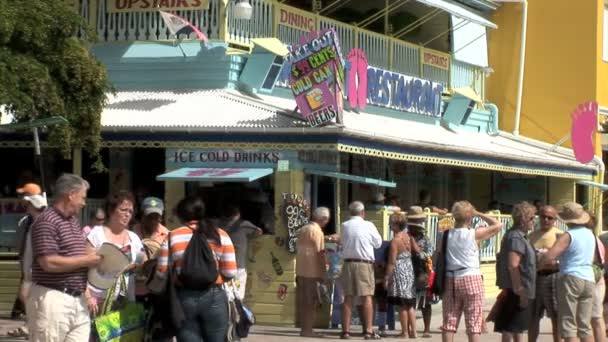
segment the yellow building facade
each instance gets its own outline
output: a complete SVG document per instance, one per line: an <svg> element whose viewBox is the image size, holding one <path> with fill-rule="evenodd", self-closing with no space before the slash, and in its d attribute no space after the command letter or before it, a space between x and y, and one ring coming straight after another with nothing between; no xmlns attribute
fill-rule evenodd
<svg viewBox="0 0 608 342"><path fill-rule="evenodd" d="M563 142L562 146L570 148L571 114L579 104L591 101L598 102L601 114L608 105L608 62L603 59L604 23L604 0L589 0L573 3L561 1L533 0L526 3L506 3L495 12L492 18L499 28L490 32L489 47L489 57L492 70L487 79L487 100L496 104L500 110L499 125L500 129L551 144L558 144ZM525 6L527 6L527 22L524 71L519 128L516 125L520 63L520 56L522 45L522 20ZM590 207L600 203L599 192L591 190L580 192L577 201L586 202L581 196L587 196ZM574 185L561 185L553 190L553 195L563 200L565 191L575 193ZM597 133L594 137L596 155L602 157L601 135ZM603 175L598 175L596 181L603 183Z"/></svg>

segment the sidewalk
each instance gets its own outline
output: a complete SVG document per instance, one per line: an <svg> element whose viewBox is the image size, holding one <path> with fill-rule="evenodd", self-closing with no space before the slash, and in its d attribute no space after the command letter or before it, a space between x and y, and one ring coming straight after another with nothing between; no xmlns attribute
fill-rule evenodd
<svg viewBox="0 0 608 342"><path fill-rule="evenodd" d="M299 337L299 330L296 328L286 328L262 326L254 326L249 336L246 340L253 342L273 342L300 341L304 342L323 341L329 339L339 339L340 330L319 330L319 332L325 335L324 338L316 339ZM417 328L419 337L417 340L430 342L441 341L441 333L438 329L442 321L442 316L441 305L433 306L433 313L431 326L432 334L432 338L422 338L422 320L418 312ZM0 319L0 341L25 341L22 339L15 339L6 336L7 332L22 325L23 322L10 320ZM538 340L539 342L552 341L551 334L551 326L549 318L541 320L541 334ZM497 342L502 340L500 334L493 333L483 334L481 340L485 342ZM464 341L468 340L464 331L464 321L461 319L461 325L455 339L456 342ZM361 336L355 333L361 331L361 326L353 326L351 330L353 333L352 340L364 340ZM387 332L391 335L383 340L395 340L394 336L401 333L396 331ZM486 301L484 317L493 304L493 301ZM488 329L491 333L493 329L493 324L488 322Z"/></svg>

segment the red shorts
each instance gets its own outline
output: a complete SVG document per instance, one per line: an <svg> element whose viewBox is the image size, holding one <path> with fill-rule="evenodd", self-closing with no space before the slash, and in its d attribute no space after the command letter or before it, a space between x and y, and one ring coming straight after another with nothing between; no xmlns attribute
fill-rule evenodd
<svg viewBox="0 0 608 342"><path fill-rule="evenodd" d="M464 312L466 329L467 334L481 334L482 330L483 314L484 288L483 278L479 275L452 278L446 276L446 283L442 301L443 305L443 330L449 332L456 332L458 328L461 316Z"/></svg>

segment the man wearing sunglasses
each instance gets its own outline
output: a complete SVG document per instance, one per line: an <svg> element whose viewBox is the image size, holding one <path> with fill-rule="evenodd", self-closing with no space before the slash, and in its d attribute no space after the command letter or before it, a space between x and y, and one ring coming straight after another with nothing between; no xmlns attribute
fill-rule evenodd
<svg viewBox="0 0 608 342"><path fill-rule="evenodd" d="M539 211L539 228L529 235L529 240L536 251L537 255L537 268L536 293L538 294L532 304L533 312L528 335L529 341L536 341L539 334L539 325L545 311L546 311L546 316L550 318L552 323L553 339L556 342L561 341L558 326L558 318L557 301L556 284L558 273L558 265L554 264L549 266L543 267L539 261L547 250L553 247L560 232L556 226L557 220L557 210L551 206L543 206Z"/></svg>

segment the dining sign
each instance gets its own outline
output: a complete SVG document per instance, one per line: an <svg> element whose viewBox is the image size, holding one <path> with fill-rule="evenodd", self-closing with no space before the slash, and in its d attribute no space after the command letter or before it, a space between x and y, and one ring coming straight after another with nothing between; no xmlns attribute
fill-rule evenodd
<svg viewBox="0 0 608 342"><path fill-rule="evenodd" d="M165 11L204 10L209 8L209 0L107 0L107 11L112 13L121 12L135 12L158 11L158 10Z"/></svg>

